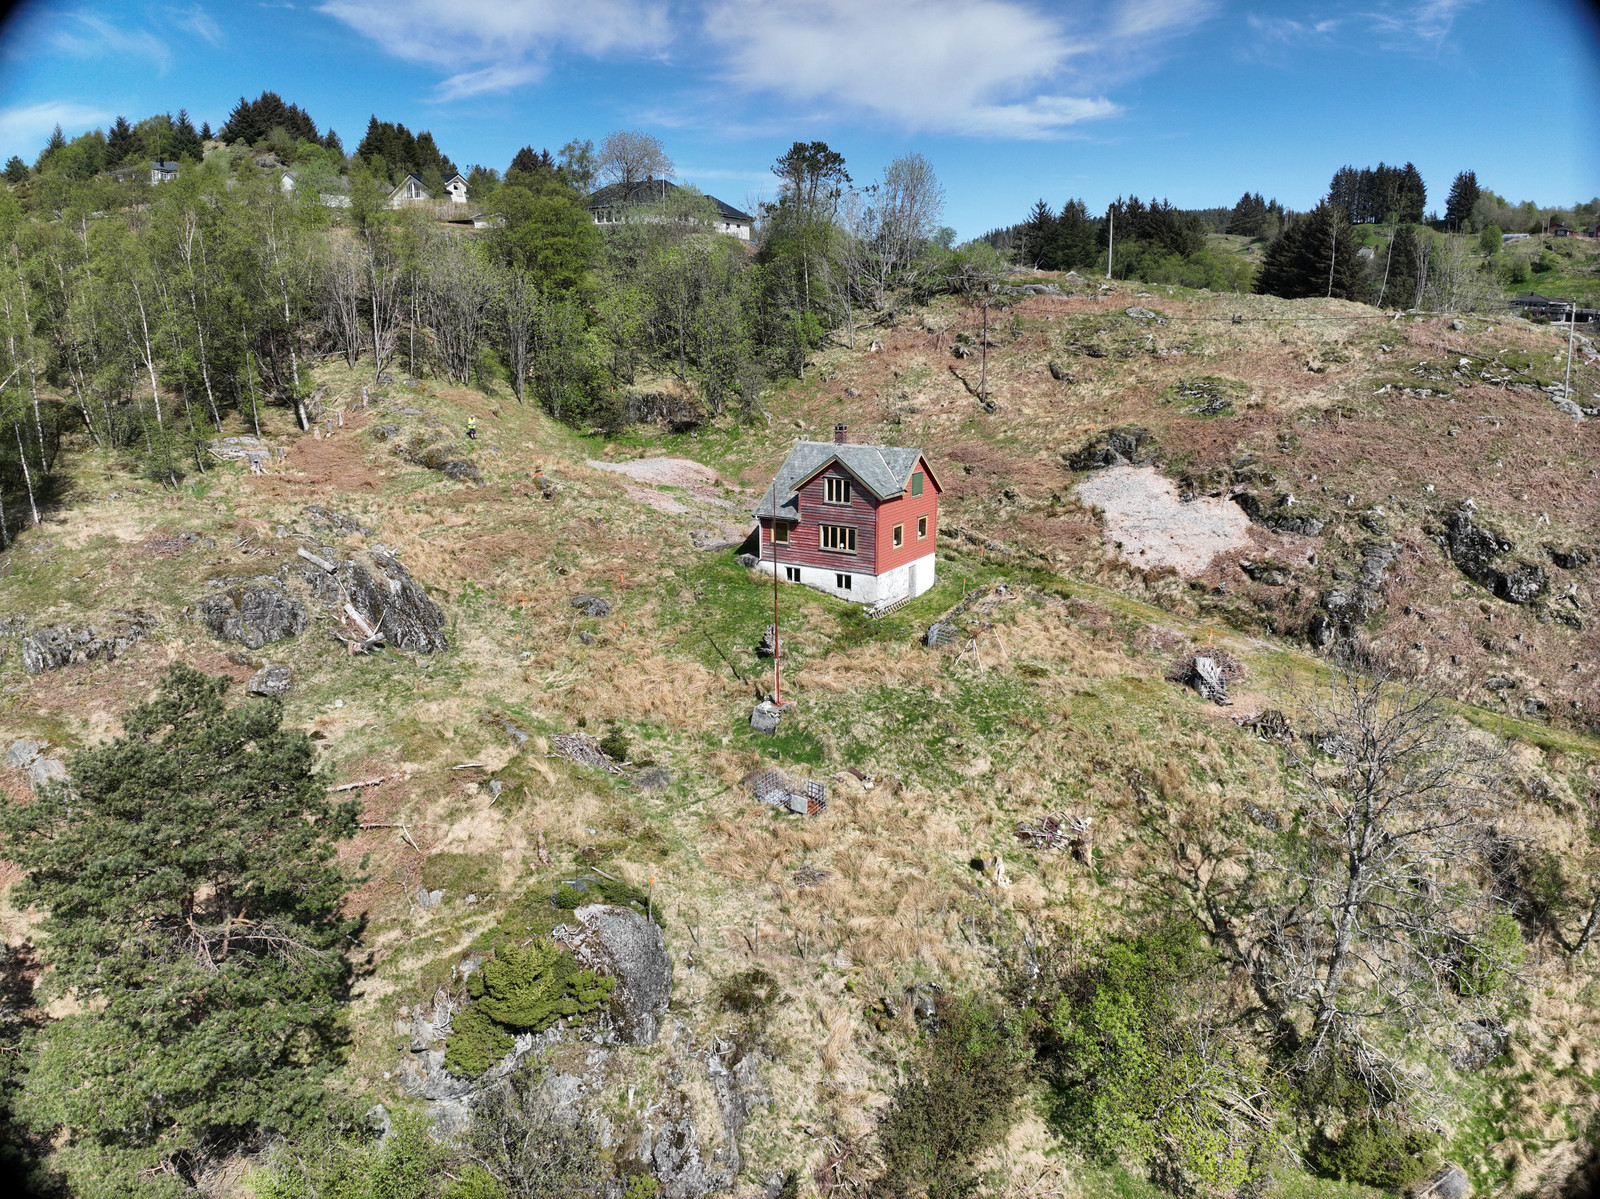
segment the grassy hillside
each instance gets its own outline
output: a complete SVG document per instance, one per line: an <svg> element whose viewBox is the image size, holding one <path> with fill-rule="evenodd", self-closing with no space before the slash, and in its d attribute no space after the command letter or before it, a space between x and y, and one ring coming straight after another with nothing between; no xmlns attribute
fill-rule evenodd
<svg viewBox="0 0 1600 1199"><path fill-rule="evenodd" d="M405 1021L459 981L454 968L490 928L549 929L563 914L545 899L561 881L595 870L641 888L663 919L676 974L666 1033L654 1046L620 1051L599 1093L623 1165L661 1103L686 1102L711 1153L718 1102L698 1062L719 1037L760 1051L767 1094L743 1128L740 1194L792 1169L808 1194L848 1178L919 1037L910 990L992 993L1008 930L1065 925L1092 939L1178 912L1207 923L1210 903L1279 855L1276 831L1293 813L1282 749L1240 718L1283 707L1327 670L1309 637L1331 594L1360 585L1375 542L1392 551L1352 629L1398 668L1439 685L1465 721L1511 739L1518 789L1504 832L1582 877L1584 805L1600 794L1600 420L1575 420L1540 389L1562 378L1565 336L1514 321L1387 316L1364 306L1089 283L1081 295L1006 297L992 308L987 402L979 402L979 357L951 357L956 338L975 346L981 313L950 299L813 355L805 377L769 391L760 423L585 437L503 394L396 381L358 403L367 376L319 366L326 410L346 413L324 437L299 433L282 409L264 415L264 437L286 451L260 475L223 463L170 492L81 443L63 455L61 501L2 558L0 608L29 629L154 613L154 632L115 658L28 676L12 639L0 665L0 743L28 736L67 750L106 738L173 660L242 682L268 660L294 669L288 720L312 733L331 784L382 778L359 792L365 827L339 859L363 880L347 907L364 915L346 1086L364 1101L404 1110ZM837 420L858 440L921 446L944 482L938 585L884 620L795 586L781 589L786 694L798 704L771 739L749 731L749 708L770 670L753 652L771 615L772 589L733 560L747 514L795 437L825 438ZM1499 1057L1436 1078L1443 1152L1489 1194L1556 1188L1590 1152L1600 1106L1600 1002L1593 957L1569 958L1541 918L1526 917L1527 961ZM322 617L300 636L248 653L210 638L192 608L218 584L299 569L299 548L390 549L447 612L448 652L348 654ZM1160 474L1197 502L1250 492L1262 513L1249 538L1188 575L1124 562L1064 458L1111 426L1146 428ZM1043 1091L982 1165L987 1189L1005 1195L1153 1195L1139 1162L1096 1162L1063 1150ZM1508 603L1462 573L1439 545L1441 523L1469 498L1477 517L1549 577L1535 604ZM459 431L472 415L481 433L467 448L484 484L461 484L395 456L414 430ZM802 820L757 804L744 780L770 763L828 785L827 812ZM1172 663L1194 649L1225 651L1241 664L1229 709L1165 680ZM1094 818L1089 860L1024 848L1013 827L1055 812ZM922 646L927 624L980 587L983 628L970 651ZM625 737L629 764L615 775L556 756L553 737L575 731ZM1376 1195L1283 1163L1275 1183L1284 1195ZM593 465L684 458L711 469L658 484ZM1573 392L1592 407L1600 373L1581 355ZM27 940L35 914L5 907L7 943ZM369 531L342 535L307 510L334 510ZM1321 522L1315 536L1282 528L1284 511ZM580 594L610 601L599 619L572 607ZM1009 886L972 866L1001 854ZM14 769L0 777L19 799L28 785ZM438 907L418 906L418 889L444 891ZM758 971L772 992L741 999Z"/></svg>

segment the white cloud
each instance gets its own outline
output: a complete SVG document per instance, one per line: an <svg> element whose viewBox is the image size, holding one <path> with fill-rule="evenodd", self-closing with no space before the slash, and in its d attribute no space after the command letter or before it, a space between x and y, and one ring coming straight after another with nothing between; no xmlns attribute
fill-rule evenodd
<svg viewBox="0 0 1600 1199"><path fill-rule="evenodd" d="M1411 3L1396 3L1382 11L1346 10L1341 16L1299 20L1278 16L1249 15L1245 22L1263 41L1290 44L1301 44L1340 33L1347 44L1374 46L1380 50L1431 54L1438 51L1452 32L1456 17L1477 0L1416 0Z"/></svg>
<svg viewBox="0 0 1600 1199"><path fill-rule="evenodd" d="M664 0L589 0L581 4L568 0L326 0L319 9L374 40L386 52L413 62L436 64L450 73L440 86L440 98L455 99L488 92L504 91L538 78L552 51L573 50L592 56L659 52L671 38Z"/></svg>
<svg viewBox="0 0 1600 1199"><path fill-rule="evenodd" d="M94 15L82 12L64 15L61 26L53 32L50 40L57 49L76 57L97 58L111 56L131 59L156 68L163 75L171 64L171 53L165 41L149 30L129 30Z"/></svg>
<svg viewBox="0 0 1600 1199"><path fill-rule="evenodd" d="M222 30L204 9L197 4L186 10L172 10L171 17L173 24L215 46L222 42Z"/></svg>
<svg viewBox="0 0 1600 1199"><path fill-rule="evenodd" d="M56 125L60 124L69 138L77 133L101 124L110 119L111 114L87 105L56 102L44 103L0 109L0 154L8 158L14 152L31 161L42 148Z"/></svg>
<svg viewBox="0 0 1600 1199"><path fill-rule="evenodd" d="M1194 23L1210 13L1208 5L1178 0L1139 0L1081 14L1071 29L1064 20L1011 0L715 0L706 11L706 35L724 49L726 78L745 90L776 94L792 102L842 113L862 112L910 130L1022 139L1056 136L1072 125L1110 115L1119 110L1094 84L1123 68L1135 46L1148 50L1153 39Z"/></svg>

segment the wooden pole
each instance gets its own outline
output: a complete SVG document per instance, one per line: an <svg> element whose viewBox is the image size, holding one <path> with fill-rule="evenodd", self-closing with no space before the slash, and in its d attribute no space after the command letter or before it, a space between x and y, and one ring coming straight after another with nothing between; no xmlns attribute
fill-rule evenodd
<svg viewBox="0 0 1600 1199"><path fill-rule="evenodd" d="M983 303L983 331L982 335L979 398L981 400L987 399L986 374L988 339L987 328L987 319L989 303L986 298Z"/></svg>
<svg viewBox="0 0 1600 1199"><path fill-rule="evenodd" d="M1570 389L1571 371L1575 332L1577 304L1576 295L1569 305L1569 341L1563 395L1566 400L1571 400Z"/></svg>

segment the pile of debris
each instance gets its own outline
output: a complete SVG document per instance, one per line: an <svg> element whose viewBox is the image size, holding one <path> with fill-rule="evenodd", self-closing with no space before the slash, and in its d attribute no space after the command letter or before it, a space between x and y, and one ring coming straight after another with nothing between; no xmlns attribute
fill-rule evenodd
<svg viewBox="0 0 1600 1199"><path fill-rule="evenodd" d="M1058 813L1043 817L1037 824L1019 820L1014 831L1015 839L1040 851L1070 851L1073 857L1080 862L1089 862L1092 852L1092 817L1074 816Z"/></svg>
<svg viewBox="0 0 1600 1199"><path fill-rule="evenodd" d="M576 765L602 769L614 775L623 775L622 768L602 750L597 739L584 732L555 734L551 739L553 752L545 756L562 758Z"/></svg>
<svg viewBox="0 0 1600 1199"><path fill-rule="evenodd" d="M1258 713L1231 717L1239 727L1255 731L1260 740L1287 745L1295 739L1295 734L1291 725L1284 713L1276 709L1269 708Z"/></svg>
<svg viewBox="0 0 1600 1199"><path fill-rule="evenodd" d="M827 807L827 792L824 784L811 780L797 780L774 767L754 773L746 779L756 800L794 813L811 816L820 815Z"/></svg>
<svg viewBox="0 0 1600 1199"><path fill-rule="evenodd" d="M1242 679L1245 673L1244 665L1228 651L1209 646L1206 650L1188 653L1178 660L1165 676L1168 681L1191 687L1203 698L1221 706L1230 705L1227 693L1228 682Z"/></svg>

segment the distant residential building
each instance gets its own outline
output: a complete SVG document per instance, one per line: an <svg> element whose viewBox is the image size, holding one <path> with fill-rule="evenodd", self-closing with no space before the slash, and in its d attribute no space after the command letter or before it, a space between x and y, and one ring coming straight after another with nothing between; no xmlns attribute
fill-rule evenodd
<svg viewBox="0 0 1600 1199"><path fill-rule="evenodd" d="M280 177L280 187L285 192L293 192L299 180L298 174L292 170L284 170Z"/></svg>
<svg viewBox="0 0 1600 1199"><path fill-rule="evenodd" d="M467 200L468 186L466 181L458 172L446 180L443 186L451 201L458 204L465 204Z"/></svg>
<svg viewBox="0 0 1600 1199"><path fill-rule="evenodd" d="M1584 236L1592 238L1600 237L1600 224L1596 224L1585 228L1583 232Z"/></svg>
<svg viewBox="0 0 1600 1199"><path fill-rule="evenodd" d="M172 181L177 179L179 172L179 163L171 160L159 159L150 162L150 183L157 184Z"/></svg>
<svg viewBox="0 0 1600 1199"><path fill-rule="evenodd" d="M1550 227L1548 231L1549 235L1553 237L1571 237L1577 235L1577 231L1564 225L1556 224Z"/></svg>
<svg viewBox="0 0 1600 1199"><path fill-rule="evenodd" d="M388 205L393 208L408 204L426 201L432 198L430 193L421 177L414 173L410 173L392 191Z"/></svg>
<svg viewBox="0 0 1600 1199"><path fill-rule="evenodd" d="M648 179L631 185L613 184L592 193L585 205L597 225L618 224L631 219L654 220L673 219L665 215L669 199L682 190L669 180ZM716 211L708 223L714 231L750 241L753 218L716 197L706 195ZM652 205L661 210L661 215L651 214Z"/></svg>

